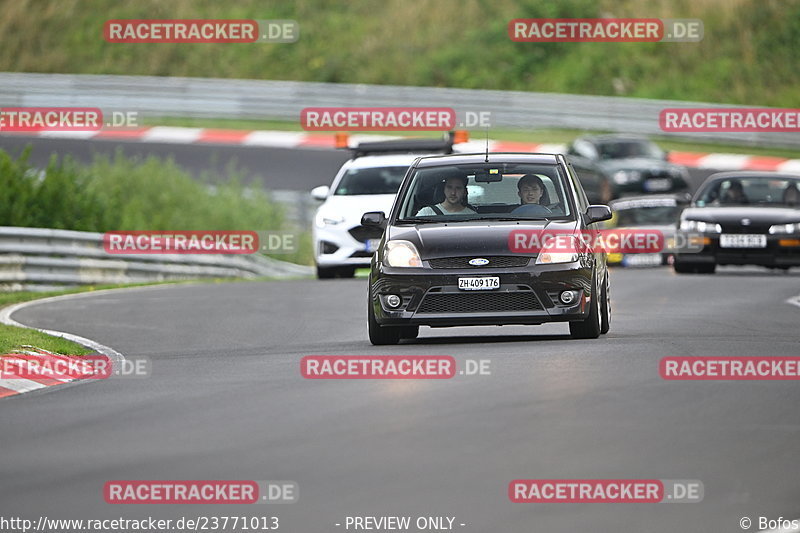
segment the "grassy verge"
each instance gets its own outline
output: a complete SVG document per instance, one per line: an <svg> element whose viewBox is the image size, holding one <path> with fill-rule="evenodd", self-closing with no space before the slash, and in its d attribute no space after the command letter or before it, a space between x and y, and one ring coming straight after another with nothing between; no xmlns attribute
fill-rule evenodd
<svg viewBox="0 0 800 533"><path fill-rule="evenodd" d="M239 120L198 118L152 117L145 120L144 124L148 126L166 126L254 130L303 131L297 122L281 121ZM683 141L668 137L655 137L651 138L664 149L674 151L728 153L790 158L800 158L800 153L796 150L780 148L770 148L741 145L713 143L706 141ZM605 133L566 129L526 130L497 128L490 130L489 135L491 139L518 142L543 143L568 143L580 135L588 133ZM399 132L398 135L437 138L442 136L440 132L419 132L411 133ZM470 139L477 140L485 138L485 131L470 131Z"/></svg>
<svg viewBox="0 0 800 533"><path fill-rule="evenodd" d="M797 67L797 44L800 33L800 2L773 0L690 0L654 2L650 0L506 0L484 1L428 0L375 2L371 0L308 0L303 2L243 0L234 3L205 0L110 2L103 0L72 0L66 3L54 0L18 0L0 4L0 71L236 78L474 88L627 96L773 106L793 108L800 106L800 71ZM123 44L106 42L101 35L108 19L155 19L295 19L300 26L300 41L290 44ZM521 43L510 40L508 22L517 18L577 18L600 17L695 18L704 21L704 38L698 43L597 43L587 42Z"/></svg>

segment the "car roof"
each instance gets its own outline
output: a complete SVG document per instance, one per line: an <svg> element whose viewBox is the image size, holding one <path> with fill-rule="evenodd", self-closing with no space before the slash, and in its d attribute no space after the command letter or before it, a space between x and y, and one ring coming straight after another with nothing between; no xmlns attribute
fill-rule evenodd
<svg viewBox="0 0 800 533"><path fill-rule="evenodd" d="M769 171L728 171L715 173L709 176L704 183L716 180L734 178L745 178L749 177L756 178L789 178L800 179L800 174L794 174L785 172Z"/></svg>
<svg viewBox="0 0 800 533"><path fill-rule="evenodd" d="M363 156L347 161L347 168L375 168L399 166L403 166L408 167L417 158L422 154L389 154L385 155Z"/></svg>
<svg viewBox="0 0 800 533"><path fill-rule="evenodd" d="M489 152L488 156L489 164L494 163L510 163L557 164L560 156L555 154ZM446 165L476 164L485 163L487 157L487 153L477 153L473 154L464 154L436 155L421 157L416 167L430 167Z"/></svg>

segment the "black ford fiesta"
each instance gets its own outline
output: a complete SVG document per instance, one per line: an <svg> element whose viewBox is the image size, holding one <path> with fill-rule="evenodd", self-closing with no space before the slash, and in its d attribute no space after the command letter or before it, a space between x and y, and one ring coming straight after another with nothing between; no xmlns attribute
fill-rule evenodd
<svg viewBox="0 0 800 533"><path fill-rule="evenodd" d="M582 239L570 239L577 235L591 233L593 223L611 218L608 206L590 206L571 165L559 154L487 154L420 157L409 168L388 218L383 212L365 213L361 224L386 228L371 264L368 301L368 331L372 344L393 344L417 337L420 325L435 327L522 324L540 324L548 322L568 322L573 338L595 338L609 330L611 313L608 272L604 253ZM568 239L537 239L545 231Z"/></svg>
<svg viewBox="0 0 800 533"><path fill-rule="evenodd" d="M713 273L718 265L758 265L770 268L787 270L800 265L800 175L776 172L759 172L742 171L718 173L709 176L696 192L689 207L682 212L680 226L681 231L702 233L703 246L699 253L676 254L673 266L677 273Z"/></svg>

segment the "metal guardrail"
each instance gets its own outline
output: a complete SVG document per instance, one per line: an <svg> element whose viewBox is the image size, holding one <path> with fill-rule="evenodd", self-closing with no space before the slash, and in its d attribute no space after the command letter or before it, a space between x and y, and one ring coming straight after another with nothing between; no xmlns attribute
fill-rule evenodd
<svg viewBox="0 0 800 533"><path fill-rule="evenodd" d="M560 128L586 130L601 130L760 146L800 148L800 137L795 133L734 133L724 132L702 133L665 133L659 128L658 114L663 108L728 107L748 108L744 106L647 99L529 92L418 87L252 80L162 77L12 73L0 73L0 106L83 106L114 110L136 111L145 116L170 117L201 117L239 119L270 119L298 121L302 108L320 106L434 106L451 107L461 116L467 111L490 111L492 127L525 128Z"/></svg>
<svg viewBox="0 0 800 533"><path fill-rule="evenodd" d="M184 254L151 254L117 255L107 253L103 247L103 234L64 230L0 226L0 291L36 290L41 291L73 285L129 283L141 282L214 278L293 277L313 275L312 267L293 264L258 255Z"/></svg>

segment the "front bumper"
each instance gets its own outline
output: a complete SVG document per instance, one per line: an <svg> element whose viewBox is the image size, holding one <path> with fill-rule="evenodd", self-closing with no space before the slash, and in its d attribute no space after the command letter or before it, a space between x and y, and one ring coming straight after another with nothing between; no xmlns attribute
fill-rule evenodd
<svg viewBox="0 0 800 533"><path fill-rule="evenodd" d="M793 267L800 266L800 246L783 246L780 241L786 241L799 240L800 236L782 235L767 235L767 246L763 248L724 248L719 245L719 234L706 234L710 241L699 253L686 253L676 254L675 260L683 264L694 264L743 265L753 265L771 267Z"/></svg>
<svg viewBox="0 0 800 533"><path fill-rule="evenodd" d="M371 300L376 321L382 325L424 325L436 327L486 325L534 324L585 319L589 312L593 267L577 263L542 265L513 268L448 269L444 271L428 268L400 269L373 265L370 276ZM466 291L458 289L458 277L481 277L496 276L500 278L500 288L488 291ZM576 290L578 295L574 303L566 306L557 299L563 290ZM398 310L387 307L385 295L395 294L401 297L402 302Z"/></svg>
<svg viewBox="0 0 800 533"><path fill-rule="evenodd" d="M368 241L377 242L380 238L380 234L372 235L364 235L364 241L357 240L349 233L355 228L336 225L323 228L314 227L313 236L313 241L315 261L318 266L323 267L353 266L358 267L369 267L371 258L374 252Z"/></svg>

